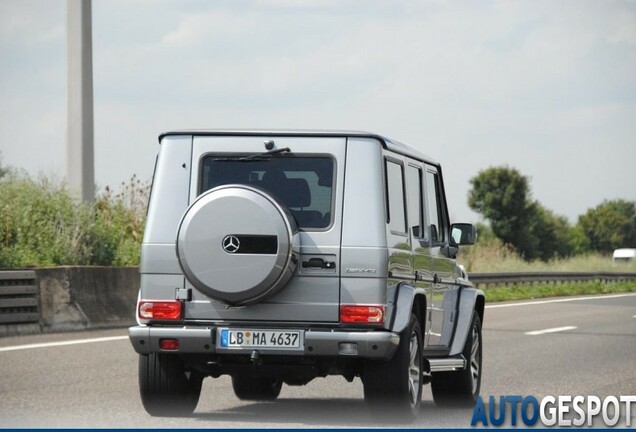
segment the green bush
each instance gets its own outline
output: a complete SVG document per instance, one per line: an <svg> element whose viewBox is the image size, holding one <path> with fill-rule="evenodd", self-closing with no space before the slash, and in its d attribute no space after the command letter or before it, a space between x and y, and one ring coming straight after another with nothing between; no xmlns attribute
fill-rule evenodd
<svg viewBox="0 0 636 432"><path fill-rule="evenodd" d="M149 186L133 177L128 184L124 184L121 193L114 195L108 187L98 196L93 204L78 203L73 199L64 185L55 183L43 177L35 179L24 173L4 168L0 177L0 268L66 265L114 265L118 266L137 265L139 261L140 246L145 222L145 210Z"/></svg>
<svg viewBox="0 0 636 432"><path fill-rule="evenodd" d="M94 248L95 262L104 265L126 266L139 264L140 247L143 236L149 187L148 183L143 183L134 175L128 183L122 183L122 191L118 194L114 195L108 186L104 193L98 197L93 207L95 223L93 229L95 244Z"/></svg>

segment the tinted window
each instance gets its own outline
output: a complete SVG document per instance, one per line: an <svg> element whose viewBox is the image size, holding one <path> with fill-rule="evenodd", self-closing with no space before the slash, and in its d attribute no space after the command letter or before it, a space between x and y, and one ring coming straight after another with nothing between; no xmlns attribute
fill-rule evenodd
<svg viewBox="0 0 636 432"><path fill-rule="evenodd" d="M443 242L445 232L441 224L443 220L442 205L439 190L440 192L439 178L437 174L430 171L426 173L426 188L428 207L427 211L429 223L429 228L430 238L433 244Z"/></svg>
<svg viewBox="0 0 636 432"><path fill-rule="evenodd" d="M403 169L402 165L388 160L386 162L387 189L388 217L390 230L402 233L406 233L406 224L404 198L404 192Z"/></svg>
<svg viewBox="0 0 636 432"><path fill-rule="evenodd" d="M243 161L217 156L207 156L203 161L200 193L218 186L229 184L244 184L263 188L283 202L292 212L300 228L326 228L331 224L333 177L333 159L326 157L280 157Z"/></svg>
<svg viewBox="0 0 636 432"><path fill-rule="evenodd" d="M424 237L421 229L422 223L422 170L412 166L408 166L407 171L408 221L411 235L415 238L419 238Z"/></svg>

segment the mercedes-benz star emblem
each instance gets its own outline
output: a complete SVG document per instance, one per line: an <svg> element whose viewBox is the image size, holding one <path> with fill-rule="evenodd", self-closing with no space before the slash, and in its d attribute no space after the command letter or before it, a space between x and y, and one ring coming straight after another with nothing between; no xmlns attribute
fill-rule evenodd
<svg viewBox="0 0 636 432"><path fill-rule="evenodd" d="M240 246L240 242L238 238L237 237L232 235L227 235L224 239L222 243L223 249L228 253L236 253L238 250Z"/></svg>

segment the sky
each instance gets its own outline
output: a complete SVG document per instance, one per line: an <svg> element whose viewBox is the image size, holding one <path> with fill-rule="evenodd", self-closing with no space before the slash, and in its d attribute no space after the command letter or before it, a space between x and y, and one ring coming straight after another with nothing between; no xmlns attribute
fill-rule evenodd
<svg viewBox="0 0 636 432"><path fill-rule="evenodd" d="M578 216L608 199L636 199L636 1L426 1L244 0L220 1L172 0L93 0L93 42L95 181L100 192L108 185L116 189L134 174L143 179L151 179L160 132L177 129L218 128L347 129L375 132L409 144L443 164L450 216L453 222L477 222L481 218L466 205L471 178L488 167L506 165L529 177L532 196L549 209L575 223ZM0 156L2 163L63 181L66 168L66 20L64 0L0 0Z"/></svg>

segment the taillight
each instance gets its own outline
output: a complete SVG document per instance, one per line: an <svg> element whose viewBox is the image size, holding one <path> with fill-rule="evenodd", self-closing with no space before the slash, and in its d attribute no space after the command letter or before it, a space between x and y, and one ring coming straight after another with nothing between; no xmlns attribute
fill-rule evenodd
<svg viewBox="0 0 636 432"><path fill-rule="evenodd" d="M180 320L182 315L182 304L178 301L147 301L143 300L139 302L138 313L139 318L144 319L169 320Z"/></svg>
<svg viewBox="0 0 636 432"><path fill-rule="evenodd" d="M384 315L385 309L384 305L345 305L340 307L340 322L345 323L349 323L384 324Z"/></svg>

